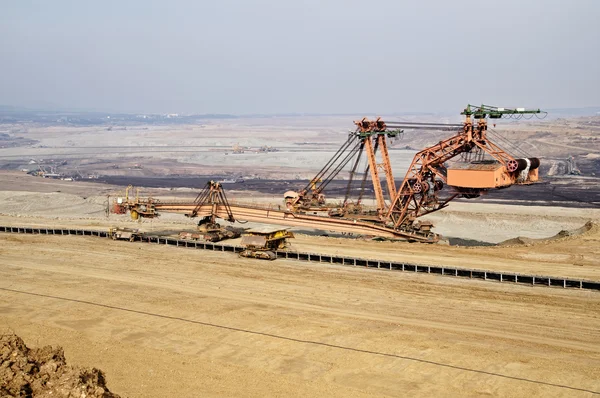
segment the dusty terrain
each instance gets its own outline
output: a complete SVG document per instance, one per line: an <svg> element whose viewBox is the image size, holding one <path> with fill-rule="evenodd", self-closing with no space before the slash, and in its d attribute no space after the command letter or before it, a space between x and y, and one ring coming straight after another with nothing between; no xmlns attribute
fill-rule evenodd
<svg viewBox="0 0 600 398"><path fill-rule="evenodd" d="M5 235L0 235L0 323L39 345L61 343L72 362L82 366L97 366L106 372L109 388L128 396L346 396L588 396L599 391L600 351L600 304L596 292L512 286L423 275L377 272L344 267L239 259L233 255L110 241L96 238Z"/></svg>
<svg viewBox="0 0 600 398"><path fill-rule="evenodd" d="M25 342L15 334L2 334L0 338L0 396L5 397L21 397L26 396L68 398L72 397L97 398L119 398L119 396L110 392L105 384L105 376L102 371L95 368L89 369L82 369L67 365L62 347L53 347L49 346L32 349L26 346Z"/></svg>
<svg viewBox="0 0 600 398"><path fill-rule="evenodd" d="M106 373L109 389L133 397L194 396L495 396L589 396L600 391L600 303L597 292L508 285L419 274L397 273L279 260L272 262L239 258L230 253L218 253L74 236L32 236L1 234L0 239L0 329L15 332L34 345L61 345L73 365L99 367ZM509 247L460 247L354 240L298 234L291 247L295 250L395 259L428 264L444 264L600 280L600 232L596 226L582 235ZM4 191L0 191L0 225L60 225L100 229L121 224L166 234L193 229L193 221L175 214L138 224L123 216L105 216L106 195L116 188L100 184L49 180L1 173ZM437 214L437 225L466 238L475 233L501 239L527 234L548 237L598 218L597 210L590 209L458 204ZM154 190L156 195L174 194L169 190ZM269 197L246 199L270 201Z"/></svg>
<svg viewBox="0 0 600 398"><path fill-rule="evenodd" d="M15 332L32 346L61 345L73 365L101 368L106 374L109 389L131 397L195 396L568 396L590 396L600 394L600 301L597 292L521 286L419 274L389 272L279 260L272 262L239 258L231 254L72 236L35 236L0 234L0 332ZM200 126L129 126L125 129L33 125L9 134L37 144L0 149L0 159L11 172L0 172L0 225L57 226L104 229L117 224L166 235L194 229L195 221L173 214L138 223L119 215L106 216L108 197L123 196L123 187L91 182L50 180L25 175L20 169L40 166L78 173L133 177L212 175L261 177L274 179L309 179L338 146L345 135L341 118L294 120L279 120L275 118L213 122ZM598 196L596 119L567 122L512 124L504 128L505 135L529 153L548 153L543 170L567 197L560 207L548 205L557 198L542 195L534 200L516 197L524 206L507 206L515 197L493 202L460 202L429 216L439 234L463 241L497 243L521 236L528 237L510 246L464 247L341 239L326 231L295 230L294 250L545 275L600 280L600 209L588 203ZM281 192L268 188L249 193L237 184L227 191L229 199L280 204ZM194 198L203 182L145 189L143 196ZM238 142L243 146L275 145L281 152L232 154L230 149ZM414 149L402 149L403 143L393 153L395 169L404 171ZM577 229L589 221L597 223L584 234L545 241L561 231ZM439 134L419 133L409 144L419 148L439 140ZM584 177L567 173L574 167L580 168ZM573 196L588 208L571 206ZM173 147L174 138L184 147Z"/></svg>

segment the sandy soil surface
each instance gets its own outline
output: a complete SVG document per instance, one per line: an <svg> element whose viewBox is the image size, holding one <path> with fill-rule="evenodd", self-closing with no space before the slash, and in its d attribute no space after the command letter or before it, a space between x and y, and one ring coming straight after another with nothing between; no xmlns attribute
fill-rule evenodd
<svg viewBox="0 0 600 398"><path fill-rule="evenodd" d="M283 261L269 262L239 258L226 254L82 237L29 236L1 234L0 239L0 327L13 330L33 345L62 345L69 360L76 366L97 366L105 371L110 389L131 397L195 396L517 396L588 396L600 391L600 303L596 292L514 286L439 277Z"/></svg>
<svg viewBox="0 0 600 398"><path fill-rule="evenodd" d="M129 397L195 396L484 396L590 396L600 391L600 303L597 292L510 285L419 274L389 272L279 260L272 262L239 258L235 255L86 237L35 236L0 234L0 332L15 332L32 346L61 345L73 366L99 367L107 374L108 388ZM464 247L355 240L297 234L290 247L294 250L374 258L600 280L600 230L596 227L581 235L508 247ZM193 229L195 221L173 214L136 224L126 216L105 216L106 195L118 192L119 188L92 183L57 181L0 173L0 225L62 226L101 229L119 224L165 235ZM431 217L440 232L468 239L499 241L522 235L540 239L600 218L597 209L510 206L476 203L457 203ZM150 190L153 196L191 197L193 190ZM238 198L264 203L278 198L242 195Z"/></svg>
<svg viewBox="0 0 600 398"><path fill-rule="evenodd" d="M580 235L551 240L540 239L530 243L506 246L480 247L466 247L399 242L384 242L356 239L316 236L303 233L296 233L296 237L290 241L289 249L295 251L349 256L380 260L401 261L426 265L442 265L547 276L600 280L600 229L597 225L591 230ZM153 234L177 236L180 231L195 231L193 223L181 224L183 216L171 215L171 221L156 221L141 224L130 220L125 216L111 216L111 220L93 219L52 219L37 217L22 218L7 216L0 216L0 225L44 227L67 227L105 230L115 225L125 226ZM240 244L241 238L226 241L227 244ZM255 226L260 224L248 224L244 227Z"/></svg>
<svg viewBox="0 0 600 398"><path fill-rule="evenodd" d="M27 347L24 341L15 334L0 334L0 394L3 398L28 396L66 398L74 397L91 398L119 398L119 396L110 392L105 385L105 374L97 368L83 369L67 365L62 348L49 346L33 349Z"/></svg>
<svg viewBox="0 0 600 398"><path fill-rule="evenodd" d="M308 397L419 396L546 396L585 397L600 394L600 300L597 292L511 285L430 275L382 271L280 260L272 262L239 258L235 255L87 237L35 236L0 234L0 334L15 332L31 346L61 345L73 366L98 367L106 373L109 388L127 397L204 396L304 396ZM132 177L183 176L221 176L286 180L310 179L341 145L352 126L349 116L216 120L200 125L77 126L29 124L2 127L16 140L22 138L22 147L0 148L0 166L13 172L0 172L0 225L63 226L100 229L119 224L165 235L193 229L195 222L179 215L165 215L156 220L135 223L126 216L105 216L108 195L123 195L123 188L88 182L68 182L29 177L22 171L39 169L79 177L103 175ZM600 280L600 231L596 226L581 235L505 247L461 247L354 240L297 234L292 250L536 274ZM542 157L541 176L551 175L550 192L541 191L540 201L563 200L589 202L598 197L583 194L597 191L600 149L598 118L499 124L497 131L516 153ZM451 237L496 243L519 236L541 239L600 219L600 210L474 203L457 203L429 217L438 233ZM448 132L408 131L403 140L391 143L395 176L402 177L415 151L448 138ZM193 198L198 189L145 189L143 196ZM229 199L279 204L282 197L245 192L228 192ZM257 152L264 144L278 148L279 152ZM231 154L236 145L247 147L243 154ZM402 120L425 121L422 116ZM457 122L457 118L431 121Z"/></svg>

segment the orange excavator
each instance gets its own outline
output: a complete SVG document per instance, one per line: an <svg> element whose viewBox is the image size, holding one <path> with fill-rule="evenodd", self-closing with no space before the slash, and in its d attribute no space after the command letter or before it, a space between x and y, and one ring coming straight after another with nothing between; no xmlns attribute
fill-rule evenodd
<svg viewBox="0 0 600 398"><path fill-rule="evenodd" d="M285 192L285 208L237 204L231 206L221 194L222 188L219 183L210 182L205 190L213 195L201 195L192 203L171 202L149 199L143 203L128 201L122 203L131 213L145 217L153 217L161 211L183 213L190 217L203 217L212 221L216 218L262 222L404 239L411 241L433 243L439 241L439 236L433 232L431 224L418 218L446 207L450 201L458 197L474 198L488 191L516 185L531 184L538 181L539 158L519 158L508 153L488 137L488 120L506 117L517 118L545 113L538 109L508 108L468 105L461 114L465 117L463 124L422 123L412 122L387 123L379 118L373 121L365 118L355 122L356 129L349 134L346 142L302 190ZM401 136L405 130L415 129L455 131L452 136L418 152L415 156L401 184L397 188L393 175L388 148L388 140ZM325 188L350 165L348 182L344 199L340 204L330 204L325 199ZM374 209L364 205L366 190L373 191L375 202ZM449 165L449 161L459 157L463 160ZM365 168L359 173L359 168L363 163ZM379 172L383 171L384 185Z"/></svg>
<svg viewBox="0 0 600 398"><path fill-rule="evenodd" d="M515 158L488 138L488 118L517 117L528 115L542 114L541 109L531 110L520 108L502 108L483 105L476 107L468 105L461 114L465 116L463 124L419 123L386 123L379 119L372 121L365 118L354 122L357 127L349 136L347 141L322 169L306 188L296 193L288 191L286 201L288 208L296 212L323 210L324 190L347 164L352 163L346 195L341 207L330 209L328 213L333 216L377 223L393 229L413 240L431 240L431 223L419 221L419 217L444 208L452 200L458 197L474 198L492 189L499 189L519 184L530 184L538 181L538 170L540 163L539 158ZM395 138L408 129L455 130L456 134L432 146L424 149L416 154L400 186L396 188L388 151L387 139ZM357 200L351 200L350 195L360 160L364 155L367 159ZM365 180L370 177L376 204L376 210L365 211L362 206L365 188ZM448 166L447 162L460 156L464 161ZM385 179L386 195L381 182L379 170L383 170ZM323 181L316 186L312 181ZM376 159L379 151L381 163Z"/></svg>

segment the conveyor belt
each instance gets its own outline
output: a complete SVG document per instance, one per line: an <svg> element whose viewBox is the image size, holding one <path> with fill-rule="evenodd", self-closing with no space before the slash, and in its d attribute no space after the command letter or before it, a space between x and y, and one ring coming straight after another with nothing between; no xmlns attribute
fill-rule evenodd
<svg viewBox="0 0 600 398"><path fill-rule="evenodd" d="M428 265L372 259L281 250L275 252L277 258L350 266L358 266L382 270L424 273L446 276L525 285L582 289L600 291L600 281L525 274L477 269L450 267L438 265ZM142 242L215 251L238 253L244 249L240 246L199 241L192 241L153 235L143 234L140 240ZM39 234L46 235L68 235L109 237L108 231L65 228L21 227L10 226L0 226L0 232L9 233Z"/></svg>

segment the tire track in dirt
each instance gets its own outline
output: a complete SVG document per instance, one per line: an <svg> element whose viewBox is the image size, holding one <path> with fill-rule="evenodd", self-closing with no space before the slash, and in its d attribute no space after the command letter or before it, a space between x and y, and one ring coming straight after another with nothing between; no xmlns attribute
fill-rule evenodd
<svg viewBox="0 0 600 398"><path fill-rule="evenodd" d="M323 315L353 318L368 321L382 322L428 330L435 329L441 331L459 334L467 333L482 338L491 338L526 342L538 345L547 345L590 352L600 353L600 346L539 336L530 336L503 331L498 332L491 328L476 327L464 325L454 326L447 323L399 316L394 316L360 312L340 309L265 297L250 297L246 294L235 293L240 288L232 287L225 289L203 288L182 286L181 283L165 281L165 278L171 277L169 273L144 272L147 275L142 275L138 272L131 274L123 270L116 273L112 270L87 270L82 267L74 267L54 265L49 270L49 264L39 265L33 265L28 261L13 259L8 259L12 265L25 269L65 275L74 275L84 278L119 282L134 285L140 285L150 288L160 288L202 296L207 296L237 302L243 302L258 305L267 305L271 307L290 309L307 313L318 313ZM511 321L503 321L495 319L495 323L503 323L508 329L515 324Z"/></svg>
<svg viewBox="0 0 600 398"><path fill-rule="evenodd" d="M552 387L560 389L576 391L600 395L600 391L594 391L589 389L562 384L530 379L523 377L515 376L454 365L418 358L397 354L374 351L328 343L284 336L275 334L216 324L149 312L107 305L93 302L35 293L0 287L0 289L9 292L20 294L25 294L47 298L69 301L87 305L97 306L114 310L134 313L142 315L162 318L172 320L197 324L208 327L212 327L237 332L247 333L269 338L279 339L301 344L307 344L371 355L395 358L465 372L473 373L523 382Z"/></svg>

